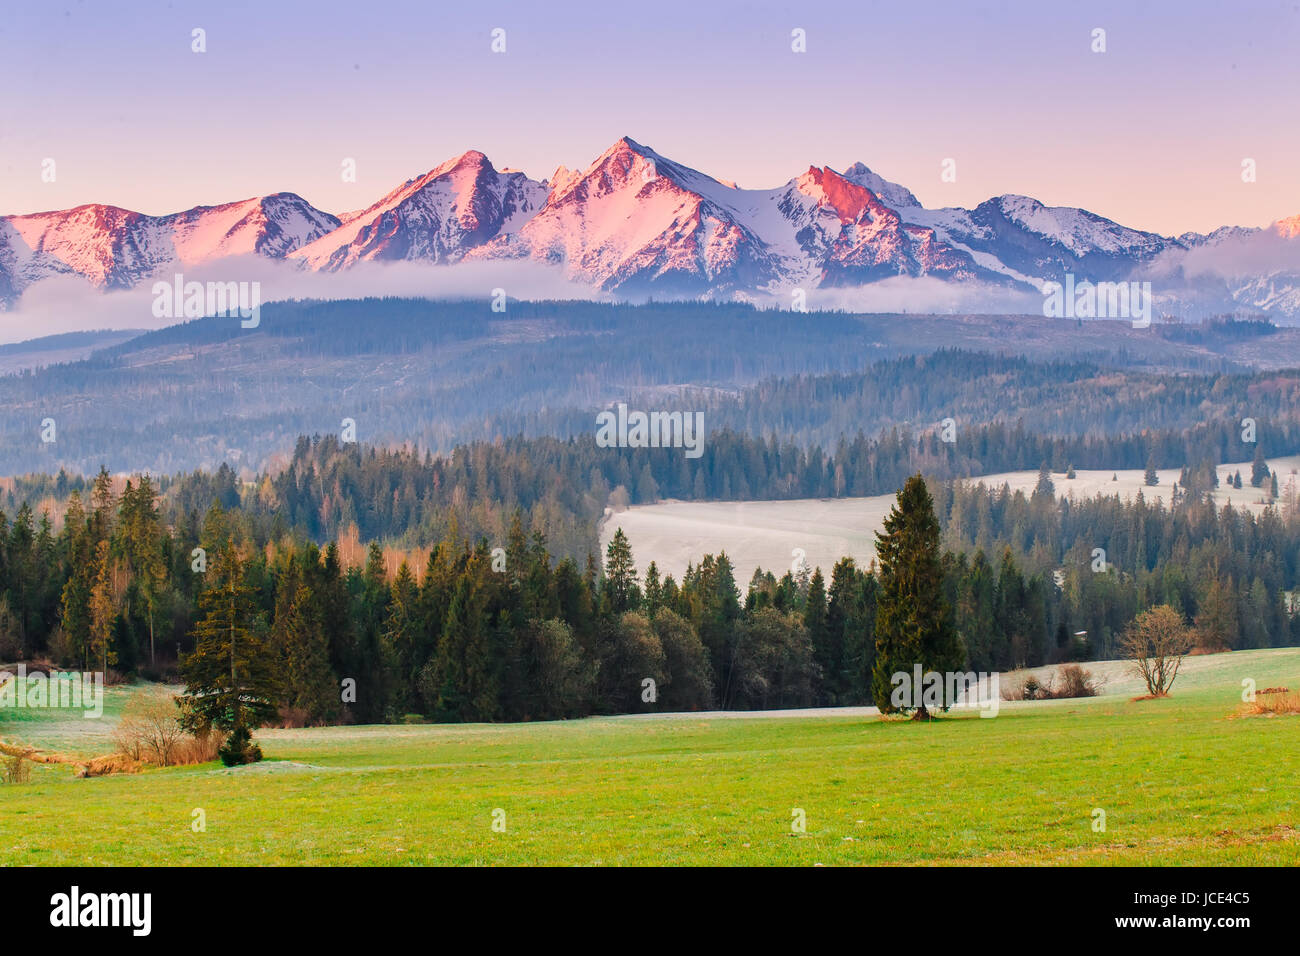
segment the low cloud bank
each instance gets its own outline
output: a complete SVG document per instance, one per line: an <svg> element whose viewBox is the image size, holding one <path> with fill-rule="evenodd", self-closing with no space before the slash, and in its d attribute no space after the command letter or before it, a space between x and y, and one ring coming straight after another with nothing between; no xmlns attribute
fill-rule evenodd
<svg viewBox="0 0 1300 956"><path fill-rule="evenodd" d="M30 286L11 310L0 313L0 344L69 332L111 329L157 329L185 321L183 317L159 317L154 314L153 282L172 282L177 271L189 282L259 283L261 304L288 299L354 299L379 296L426 298L481 298L489 301L500 288L508 298L525 300L562 299L612 300L612 296L566 278L560 267L528 261L457 264L450 266L421 263L362 263L339 273L310 272L293 263L245 256L163 272L130 290L99 291L79 276L56 276Z"/></svg>

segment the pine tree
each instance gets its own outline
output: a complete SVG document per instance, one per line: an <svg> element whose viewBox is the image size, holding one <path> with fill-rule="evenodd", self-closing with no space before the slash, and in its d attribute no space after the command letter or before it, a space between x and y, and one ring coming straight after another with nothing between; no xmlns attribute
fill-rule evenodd
<svg viewBox="0 0 1300 956"><path fill-rule="evenodd" d="M826 671L823 678L826 694L839 704L862 704L870 699L871 664L874 653L874 591L867 593L875 585L874 577L859 571L851 557L843 557L834 566L829 590L826 624L832 659L838 649L839 664L835 670Z"/></svg>
<svg viewBox="0 0 1300 956"><path fill-rule="evenodd" d="M271 633L271 644L282 660L284 703L291 709L300 712L309 723L328 722L337 716L339 699L336 680L330 670L328 642L321 617L321 610L296 561L291 558L282 571L276 586L276 602Z"/></svg>
<svg viewBox="0 0 1300 956"><path fill-rule="evenodd" d="M490 720L493 716L495 687L492 682L488 627L479 595L468 574L461 576L451 601L444 630L429 678L432 686L424 691L426 698L433 697L439 717L450 720Z"/></svg>
<svg viewBox="0 0 1300 956"><path fill-rule="evenodd" d="M37 622L39 610L41 569L38 564L35 549L35 533L32 511L29 504L24 501L10 529L7 542L0 538L0 543L5 545L7 561L9 601L10 608L17 619L18 640L20 654L26 656L29 633Z"/></svg>
<svg viewBox="0 0 1300 956"><path fill-rule="evenodd" d="M842 646L838 640L834 640L828 623L826 590L823 576L819 566L810 579L803 615L803 623L808 633L813 651L813 658L824 680L827 676L838 674L841 664ZM833 698L823 694L826 704L836 703Z"/></svg>
<svg viewBox="0 0 1300 956"><path fill-rule="evenodd" d="M110 664L117 663L117 655L111 646L117 610L112 582L111 559L108 540L101 540L96 547L96 568L89 603L89 649L91 658L99 658L102 670L106 673Z"/></svg>
<svg viewBox="0 0 1300 956"><path fill-rule="evenodd" d="M376 541L368 546L366 567L360 576L360 594L354 594L352 617L355 623L352 635L354 642L349 652L350 666L347 674L356 679L358 716L364 722L381 722L389 715L390 691L388 662L385 656L382 634L391 596L388 584L383 552Z"/></svg>
<svg viewBox="0 0 1300 956"><path fill-rule="evenodd" d="M199 600L200 617L194 626L195 650L181 659L181 672L187 686L181 702L185 726L193 732L203 732L212 726L232 734L225 759L241 762L261 757L247 742L249 732L275 717L281 690L273 648L259 635L255 619L256 611L252 591L244 581L244 566L231 543L227 542L209 564L209 581Z"/></svg>
<svg viewBox="0 0 1300 956"><path fill-rule="evenodd" d="M93 587L93 569L87 521L79 493L74 490L70 497L65 519L62 544L67 575L60 593L60 622L72 655L79 660L83 669L89 669L90 648L90 594Z"/></svg>
<svg viewBox="0 0 1300 956"><path fill-rule="evenodd" d="M407 562L403 560L391 588L391 596L382 633L383 654L393 687L392 702L395 712L401 714L409 712L414 706L413 688L408 686L408 678L418 671L416 660L419 642L420 616L418 603L419 591Z"/></svg>
<svg viewBox="0 0 1300 956"><path fill-rule="evenodd" d="M622 529L618 528L608 546L606 553L605 578L602 594L607 612L615 617L638 607L641 599L637 581L637 574L630 545Z"/></svg>
<svg viewBox="0 0 1300 956"><path fill-rule="evenodd" d="M102 464L101 468L94 481L91 498L91 535L93 544L97 545L100 541L107 540L112 531L114 500L111 477Z"/></svg>
<svg viewBox="0 0 1300 956"><path fill-rule="evenodd" d="M1054 484L1051 479L1049 466L1045 461L1040 467L1035 488L1032 494L1032 498L1037 499L1043 498L1050 499L1054 496Z"/></svg>
<svg viewBox="0 0 1300 956"><path fill-rule="evenodd" d="M1265 459L1262 447L1257 443L1252 463L1250 483L1252 487L1258 488L1263 486L1264 481L1269 477L1270 472Z"/></svg>
<svg viewBox="0 0 1300 956"><path fill-rule="evenodd" d="M912 707L895 708L891 698L894 687L893 675L903 673L911 680L917 664L923 674L933 671L942 674L956 670L962 663L962 650L943 591L943 578L940 556L940 530L929 491L919 473L908 479L877 537L881 587L876 622L876 654L872 685L874 702L883 714ZM930 714L920 697L921 688L914 687L916 718L929 720Z"/></svg>
<svg viewBox="0 0 1300 956"><path fill-rule="evenodd" d="M150 663L153 667L156 662L155 633L155 614L159 599L165 588L165 571L161 548L163 531L157 509L157 494L148 475L141 475L133 492L129 481L124 493L121 519L124 541L123 545L128 573L139 581L147 610L150 642Z"/></svg>
<svg viewBox="0 0 1300 956"><path fill-rule="evenodd" d="M644 593L644 608L646 615L652 618L661 605L663 598L661 581L656 563L652 560L645 574Z"/></svg>

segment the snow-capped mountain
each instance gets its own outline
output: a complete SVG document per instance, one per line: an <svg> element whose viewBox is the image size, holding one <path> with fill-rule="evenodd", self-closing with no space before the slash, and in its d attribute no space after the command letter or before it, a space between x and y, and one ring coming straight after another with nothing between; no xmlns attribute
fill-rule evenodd
<svg viewBox="0 0 1300 956"><path fill-rule="evenodd" d="M294 251L291 255L315 270L337 271L364 260L417 260L438 263L456 263L470 250L525 224L546 200L548 188L518 172L498 172L483 153L471 150L406 183L360 212L350 213L339 227Z"/></svg>
<svg viewBox="0 0 1300 956"><path fill-rule="evenodd" d="M719 295L777 291L785 288L861 284L896 275L932 275L961 280L987 275L969 256L939 241L932 230L906 223L869 189L827 169L813 168L776 190L748 190L720 181L674 162L625 136L580 174L561 171L543 207L514 233L505 234L469 255L475 259L527 257L564 266L568 277L628 296L651 294Z"/></svg>
<svg viewBox="0 0 1300 956"><path fill-rule="evenodd" d="M306 271L337 272L363 262L415 261L448 266L465 261L529 260L558 266L568 278L625 299L787 296L790 289L852 289L899 277L932 279L986 294L993 309L1002 294L1039 296L1044 283L1072 276L1093 281L1151 280L1162 312L1189 317L1241 310L1300 321L1300 215L1281 220L1268 229L1233 227L1172 237L1130 228L1083 209L1045 206L1030 196L995 196L973 209L926 209L906 187L886 180L859 162L841 171L814 166L775 189L745 189L680 164L624 136L583 170L557 169L548 180L534 181L521 172L495 168L482 152L468 151L407 182L362 210L331 216L290 192L158 217L94 204L58 212L0 217L0 304L11 304L32 284L52 275L78 275L100 288L127 288L179 267L246 254L287 261Z"/></svg>
<svg viewBox="0 0 1300 956"><path fill-rule="evenodd" d="M34 283L53 275L78 275L100 289L128 289L157 275L161 270L181 268L237 255L253 254L278 259L309 241L339 228L339 219L315 208L294 193L282 193L210 207L196 207L179 213L155 217L107 205L92 204L61 211L0 218L0 299L15 296Z"/></svg>

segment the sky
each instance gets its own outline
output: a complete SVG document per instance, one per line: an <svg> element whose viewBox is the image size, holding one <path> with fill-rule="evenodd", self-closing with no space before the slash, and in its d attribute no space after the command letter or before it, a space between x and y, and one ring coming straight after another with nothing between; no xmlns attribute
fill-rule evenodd
<svg viewBox="0 0 1300 956"><path fill-rule="evenodd" d="M496 164L546 179L560 165L583 169L622 134L708 174L754 188L775 187L815 165L841 169L857 161L912 190L925 206L972 206L1001 193L1026 193L1050 205L1078 205L1133 227L1174 235L1226 225L1260 226L1300 212L1300 0L1241 2L816 2L439 2L296 0L196 2L141 0L6 0L0 22L0 215L33 212L103 201L154 215L287 190L334 214L364 207L405 181L472 147ZM505 30L505 53L492 53L492 30ZM195 28L205 31L206 53L192 52ZM806 53L791 50L796 28L806 35ZM1254 160L1255 182L1241 179L1245 159ZM355 182L343 181L344 160L355 161ZM1105 30L1105 52L1093 52L1096 29ZM41 178L46 159L54 160L54 182ZM941 175L950 158L956 181Z"/></svg>

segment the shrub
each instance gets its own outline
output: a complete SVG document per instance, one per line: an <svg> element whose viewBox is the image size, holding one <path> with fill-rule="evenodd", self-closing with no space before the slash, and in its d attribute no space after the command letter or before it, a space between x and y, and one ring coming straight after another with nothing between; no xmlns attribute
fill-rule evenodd
<svg viewBox="0 0 1300 956"><path fill-rule="evenodd" d="M92 777L123 773L138 773L142 767L140 762L123 753L119 752L93 758L86 763L76 765L74 772L77 777Z"/></svg>
<svg viewBox="0 0 1300 956"><path fill-rule="evenodd" d="M113 734L117 752L135 762L147 762L160 766L187 765L214 761L225 736L213 729L193 737L185 733L175 698L168 694L146 693L131 700L125 707L123 717Z"/></svg>
<svg viewBox="0 0 1300 956"><path fill-rule="evenodd" d="M77 649L73 641L67 634L61 625L55 625L49 637L48 643L49 653L52 659L62 668L68 668L73 667L77 659Z"/></svg>
<svg viewBox="0 0 1300 956"><path fill-rule="evenodd" d="M236 766L260 761L263 756L259 746L252 742L249 730L244 725L239 725L231 733L224 743L218 748L218 754L223 763L227 766Z"/></svg>
<svg viewBox="0 0 1300 956"><path fill-rule="evenodd" d="M1040 680L1032 672L1019 679L1012 678L1002 682L1001 698L1010 701L1063 699L1097 696L1102 682L1090 672L1075 664L1069 664L1062 667L1045 682Z"/></svg>
<svg viewBox="0 0 1300 956"><path fill-rule="evenodd" d="M172 753L172 765L188 765L212 762L218 758L220 749L225 741L225 735L215 728L194 736L185 736L177 744Z"/></svg>
<svg viewBox="0 0 1300 956"><path fill-rule="evenodd" d="M2 773L0 773L0 779L6 784L24 784L30 782L31 770L31 762L20 754L15 754L5 760Z"/></svg>
<svg viewBox="0 0 1300 956"><path fill-rule="evenodd" d="M113 733L118 752L136 761L146 761L161 766L171 766L173 753L177 744L185 736L175 698L168 694L146 693L133 698L125 707L122 719Z"/></svg>
<svg viewBox="0 0 1300 956"><path fill-rule="evenodd" d="M1092 697L1097 695L1099 683L1090 672L1075 664L1070 664L1061 668L1057 673L1051 684L1051 697L1060 699Z"/></svg>

